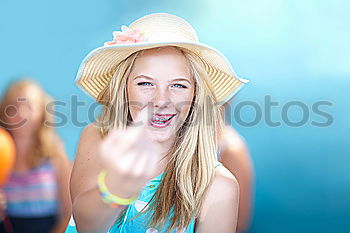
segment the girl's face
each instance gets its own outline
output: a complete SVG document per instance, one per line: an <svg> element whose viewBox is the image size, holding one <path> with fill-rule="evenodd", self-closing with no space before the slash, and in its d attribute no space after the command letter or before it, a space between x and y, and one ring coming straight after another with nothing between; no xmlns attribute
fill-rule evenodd
<svg viewBox="0 0 350 233"><path fill-rule="evenodd" d="M154 140L159 142L172 141L175 139L175 133L183 124L189 112L194 96L195 84L190 72L187 62L183 54L177 49L169 47L158 49L153 49L147 50L136 59L132 70L127 81L127 95L129 103L129 108L132 119L135 119L138 113L143 110L147 112L151 118L148 129Z"/></svg>
<svg viewBox="0 0 350 233"><path fill-rule="evenodd" d="M6 109L6 124L10 127L13 134L18 135L26 134L31 135L40 125L43 113L42 104L41 100L37 91L35 87L28 87L21 89L15 91L17 92L13 94L10 102Z"/></svg>

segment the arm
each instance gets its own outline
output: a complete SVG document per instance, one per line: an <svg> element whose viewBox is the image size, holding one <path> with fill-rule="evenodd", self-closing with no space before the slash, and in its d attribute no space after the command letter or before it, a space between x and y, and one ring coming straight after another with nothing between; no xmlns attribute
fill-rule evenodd
<svg viewBox="0 0 350 233"><path fill-rule="evenodd" d="M223 148L220 161L236 178L239 184L240 190L240 198L239 207L238 222L237 231L242 232L246 232L250 224L252 203L252 186L254 173L248 149L243 139L230 127L226 127L223 137L225 147Z"/></svg>
<svg viewBox="0 0 350 233"><path fill-rule="evenodd" d="M101 199L97 185L97 177L102 168L101 162L98 156L98 145L100 144L101 140L98 130L92 123L83 130L80 139L74 164L72 171L70 183L70 192L73 205L72 208L73 215L77 228L80 233L97 232L107 232L114 222L120 210L109 207Z"/></svg>
<svg viewBox="0 0 350 233"><path fill-rule="evenodd" d="M216 169L218 171L212 182L208 188L199 216L196 220L196 224L195 231L197 233L232 233L236 231L237 223L238 212L239 194L239 187L237 182L235 178L226 168L221 166Z"/></svg>
<svg viewBox="0 0 350 233"><path fill-rule="evenodd" d="M74 164L71 177L71 196L73 204L73 216L79 233L100 232L107 232L114 223L121 210L113 208L103 202L99 193L97 181L98 175L101 169L106 169L107 173L106 180L106 185L111 193L122 198L128 198L133 197L139 193L147 182L153 177L157 171L158 162L162 155L158 144L147 137L146 125L121 130L113 129L102 141L98 129L93 125L89 125L83 132L78 147L77 155ZM136 121L149 122L145 119L140 117L147 117L147 113L146 111L141 115L139 115Z"/></svg>
<svg viewBox="0 0 350 233"><path fill-rule="evenodd" d="M106 184L111 193L122 198L128 198L137 196L147 182L157 174L160 160L162 157L161 147L158 142L149 137L149 133L147 123L137 127L128 127L122 130L118 129L113 129L102 141L96 127L93 125L88 126L82 135L79 143L77 155L74 165L71 178L71 195L73 203L73 215L77 228L80 233L96 232L107 232L114 223L121 210L112 208L103 202L98 191L97 180L98 174L103 167L107 171ZM137 115L135 122L149 122L147 108Z"/></svg>
<svg viewBox="0 0 350 233"><path fill-rule="evenodd" d="M60 212L58 221L55 225L51 231L51 233L60 233L64 232L69 221L71 214L71 204L69 192L69 178L71 169L71 165L66 155L63 143L58 139L56 145L57 147L54 153L56 153L53 157L53 163L57 172L58 180L58 191L60 208Z"/></svg>

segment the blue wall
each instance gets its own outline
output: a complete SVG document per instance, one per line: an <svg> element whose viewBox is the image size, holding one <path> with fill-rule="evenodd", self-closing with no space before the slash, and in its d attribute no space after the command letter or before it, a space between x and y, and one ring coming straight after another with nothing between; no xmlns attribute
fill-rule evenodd
<svg viewBox="0 0 350 233"><path fill-rule="evenodd" d="M80 122L89 122L88 108L94 102L73 84L78 67L84 56L91 50L112 39L112 31L119 30L122 24L128 25L134 20L148 13L165 12L176 14L188 20L197 30L201 41L217 48L227 56L238 74L252 81L237 96L233 102L233 110L237 112L231 119L231 123L246 138L256 170L256 191L255 212L250 233L350 233L350 140L349 109L350 93L350 2L345 0L334 1L252 0L243 1L203 0L152 1L148 0L121 1L103 0L22 1L0 0L0 92L11 81L20 76L33 76L57 100L63 102L56 109L67 116L67 121L57 129L65 142L69 157L73 160L79 135L83 127L74 124L75 115ZM329 105L323 104L318 108L328 116L313 111L312 105L325 100ZM74 96L85 105L71 111ZM266 97L277 103L268 111ZM325 122L329 126L315 126L313 122ZM282 123L275 127L266 120ZM293 122L303 122L296 126L292 126Z"/></svg>

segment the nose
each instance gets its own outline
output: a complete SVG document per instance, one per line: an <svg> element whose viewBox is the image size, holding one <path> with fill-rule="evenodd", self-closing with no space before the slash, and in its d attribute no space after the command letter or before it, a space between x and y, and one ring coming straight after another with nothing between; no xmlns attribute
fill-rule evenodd
<svg viewBox="0 0 350 233"><path fill-rule="evenodd" d="M154 95L153 101L153 105L154 107L159 109L163 109L167 108L170 104L171 102L170 98L170 94L167 89L168 88L158 87Z"/></svg>

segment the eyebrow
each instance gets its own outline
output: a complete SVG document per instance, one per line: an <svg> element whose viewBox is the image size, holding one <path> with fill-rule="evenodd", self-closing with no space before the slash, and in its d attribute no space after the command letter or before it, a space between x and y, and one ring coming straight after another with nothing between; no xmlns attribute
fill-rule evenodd
<svg viewBox="0 0 350 233"><path fill-rule="evenodd" d="M180 77L176 78L170 81L185 81L189 83L191 83L187 78L183 77ZM145 75L139 75L135 77L134 80L138 79L139 78L146 78L144 79L154 80L153 78Z"/></svg>

